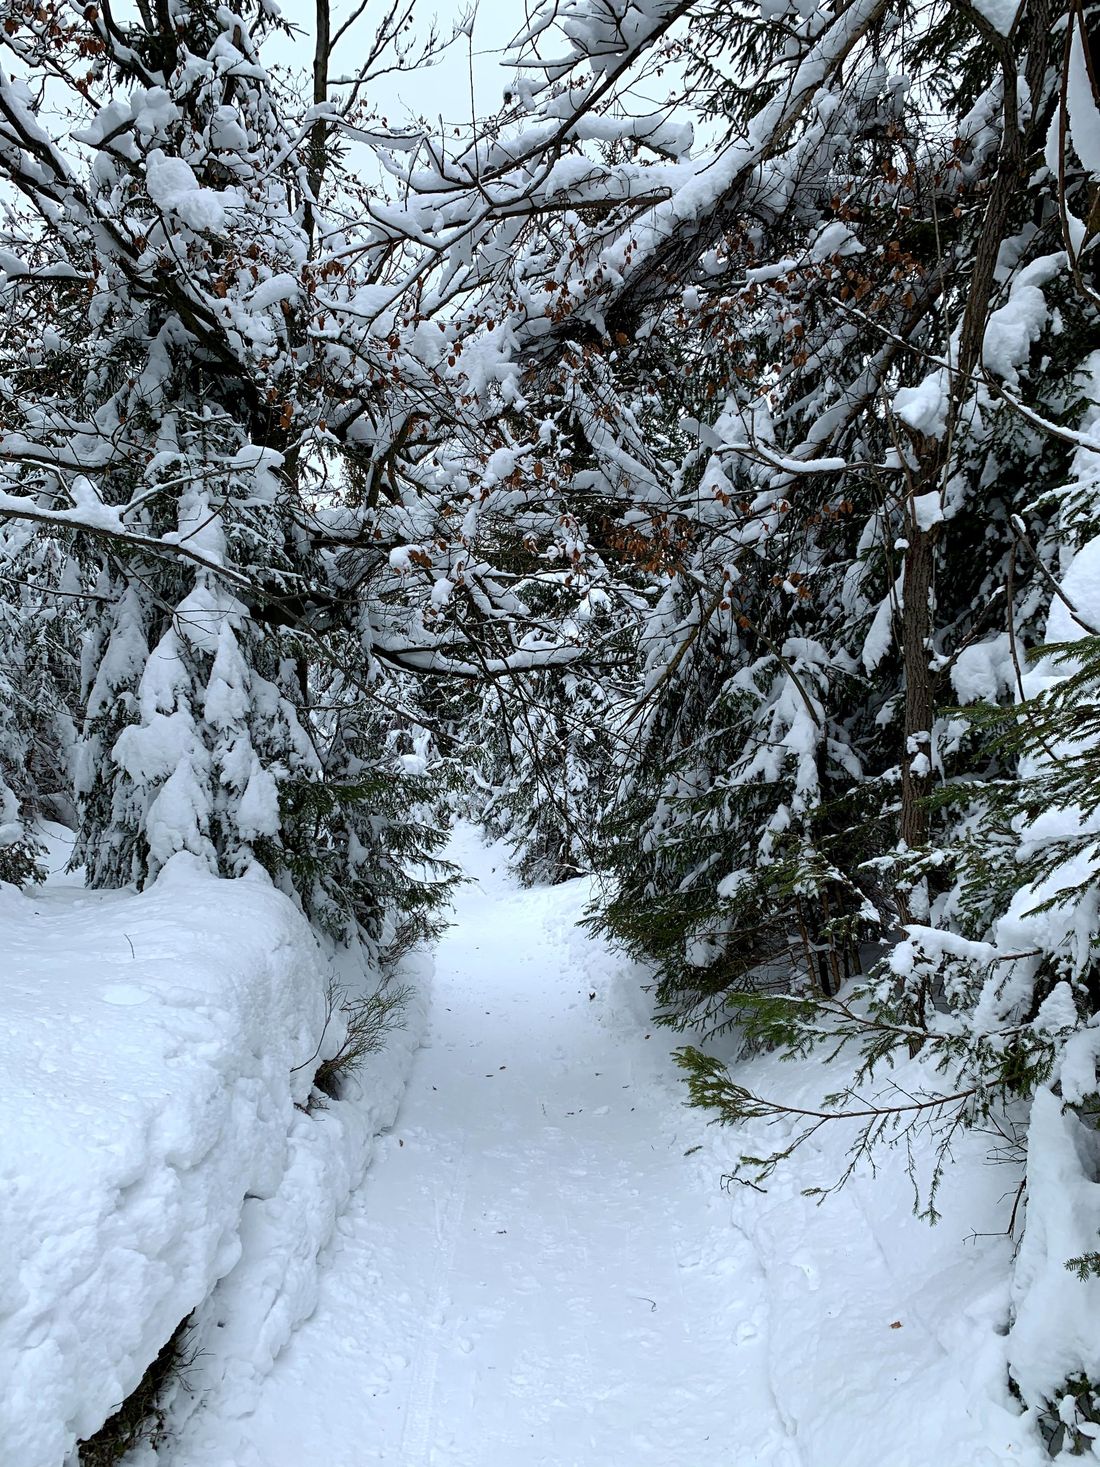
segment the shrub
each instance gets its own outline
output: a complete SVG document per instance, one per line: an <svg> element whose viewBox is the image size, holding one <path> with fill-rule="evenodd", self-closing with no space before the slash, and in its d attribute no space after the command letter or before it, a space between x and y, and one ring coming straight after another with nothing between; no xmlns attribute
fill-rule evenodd
<svg viewBox="0 0 1100 1467"><path fill-rule="evenodd" d="M188 1338L193 1316L187 1316L176 1328L146 1370L138 1385L91 1437L79 1443L77 1450L80 1467L113 1467L142 1442L156 1449L165 1439L165 1414L162 1403L168 1385L183 1374L196 1358L188 1350Z"/></svg>
<svg viewBox="0 0 1100 1467"><path fill-rule="evenodd" d="M337 1053L320 1063L314 1075L314 1089L308 1109L314 1109L325 1104L317 1095L335 1100L342 1097L347 1079L358 1070L368 1055L379 1052L383 1046L385 1035L398 1025L410 992L409 988L386 981L374 992L362 998L349 998L345 991L333 986L329 993L329 1017L339 1012L344 1022L345 1034Z"/></svg>

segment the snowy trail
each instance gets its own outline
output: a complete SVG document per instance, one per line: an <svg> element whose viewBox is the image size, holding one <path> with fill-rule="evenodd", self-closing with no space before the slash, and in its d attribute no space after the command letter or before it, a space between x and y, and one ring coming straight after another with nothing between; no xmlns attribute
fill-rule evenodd
<svg viewBox="0 0 1100 1467"><path fill-rule="evenodd" d="M710 1459L789 1467L801 1463L771 1399L763 1283L754 1250L729 1224L730 1201L683 1156L698 1126L684 1111L663 1038L648 1033L613 976L619 963L574 927L584 899L582 885L525 893L492 868L492 856L471 842L459 853L478 882L458 894L456 922L440 946L432 1024L395 1127L339 1229L316 1313L280 1358L226 1465L357 1467L374 1461L405 1467L691 1467Z"/></svg>
<svg viewBox="0 0 1100 1467"><path fill-rule="evenodd" d="M474 879L457 897L454 924L440 945L430 1025L399 1110L323 1259L318 1307L272 1364L261 1339L253 1363L237 1351L228 1368L211 1352L218 1388L185 1418L181 1434L133 1467L702 1467L1041 1467L1048 1459L1006 1389L1005 1346L1011 1240L997 1234L1010 1201L980 1135L962 1140L939 1197L946 1218L935 1230L915 1218L905 1150L885 1151L822 1208L803 1189L832 1186L849 1162L847 1131L821 1133L762 1190L718 1186L743 1149L770 1150L783 1133L740 1134L708 1126L704 1115L686 1108L666 1032L647 1027L648 999L629 966L579 929L586 883L523 892L467 830L452 853ZM745 1083L810 1105L836 1081L813 1061L794 1068L765 1055L739 1068ZM248 1335L248 1299L239 1296L213 1324ZM253 1261L277 1293L280 1262Z"/></svg>

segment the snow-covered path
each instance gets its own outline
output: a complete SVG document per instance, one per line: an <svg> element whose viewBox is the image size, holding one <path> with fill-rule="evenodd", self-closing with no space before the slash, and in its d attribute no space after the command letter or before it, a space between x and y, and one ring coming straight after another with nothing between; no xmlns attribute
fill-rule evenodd
<svg viewBox="0 0 1100 1467"><path fill-rule="evenodd" d="M762 1282L751 1248L729 1228L730 1201L683 1156L699 1123L683 1111L664 1036L646 1037L643 996L632 1011L613 959L575 927L585 894L579 882L553 891L520 892L471 841L460 855L478 882L459 893L455 924L439 949L432 1024L394 1129L343 1221L325 1276L320 1307L277 1363L255 1413L243 1424L250 1459L269 1467L358 1467L375 1461L401 1467L695 1467L708 1459L791 1467L799 1461L776 1414L765 1379ZM737 1399L752 1404L751 1420L730 1399L734 1379Z"/></svg>
<svg viewBox="0 0 1100 1467"><path fill-rule="evenodd" d="M586 883L523 892L469 830L459 832L453 854L475 880L459 892L452 927L439 947L430 1025L398 1114L323 1257L318 1307L274 1361L263 1329L249 1358L250 1290L279 1300L286 1252L251 1239L247 1281L208 1302L207 1359L179 1431L132 1467L684 1467L1040 1467L1049 1459L1007 1391L1005 1346L1012 1240L997 1235L1013 1202L980 1134L960 1139L939 1196L945 1219L934 1230L915 1218L905 1148L881 1151L873 1178L867 1164L822 1208L803 1189L832 1186L847 1167L850 1133L829 1127L759 1189L718 1185L744 1148L764 1153L785 1139L782 1131L726 1132L685 1106L666 1031L650 1029L640 976L576 926L587 897ZM743 1083L811 1105L837 1081L812 1061L791 1067L768 1055L738 1067Z"/></svg>

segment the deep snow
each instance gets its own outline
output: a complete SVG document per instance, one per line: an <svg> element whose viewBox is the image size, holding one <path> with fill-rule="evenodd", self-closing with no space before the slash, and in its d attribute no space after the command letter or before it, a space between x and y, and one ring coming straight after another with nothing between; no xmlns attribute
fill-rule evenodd
<svg viewBox="0 0 1100 1467"><path fill-rule="evenodd" d="M258 871L236 881L217 880L187 853L174 857L147 891L89 892L65 872L72 836L55 826L47 829L47 887L24 895L0 884L0 1043L6 1122L0 1130L0 1467L60 1467L131 1391L181 1320L195 1312L187 1352L195 1357L177 1391L173 1423L197 1409L209 1424L248 1412L256 1389L293 1332L315 1307L319 1260L351 1191L362 1178L376 1133L395 1113L423 1013L423 960L398 977L412 988L402 1027L342 1100L306 1110L316 1063L338 1047L344 1030L328 999L332 980L359 994L378 980L349 958L336 973L299 910Z"/></svg>
<svg viewBox="0 0 1100 1467"><path fill-rule="evenodd" d="M23 895L11 886L0 887L0 1051L7 1122L0 1131L0 1459L5 1467L58 1467L76 1440L91 1434L134 1387L164 1341L238 1259L247 1199L276 1195L287 1164L289 1131L310 1087L309 1057L321 1044L325 1026L326 967L305 919L260 873L234 881L216 881L193 857L181 853L146 892L93 893L62 885Z"/></svg>
<svg viewBox="0 0 1100 1467"><path fill-rule="evenodd" d="M16 1143L0 1156L7 1254L0 1262L1 1467L60 1467L72 1440L99 1425L183 1315L196 1306L191 1362L168 1401L169 1440L133 1453L125 1467L699 1467L1042 1467L1048 1460L1005 1387L1013 1245L1005 1233L1019 1173L988 1163L989 1137L960 1137L938 1202L944 1218L934 1229L914 1218L904 1151L885 1152L820 1207L803 1189L832 1184L846 1167L847 1133L826 1127L761 1189L720 1183L742 1152L775 1149L779 1130L722 1131L685 1106L668 1032L651 1027L643 974L578 928L589 884L521 891L500 854L460 829L452 853L471 875L439 951L437 984L423 1049L424 966L414 967L406 1021L338 1103L301 1110L324 1019L325 961L299 914L260 877L220 883L179 857L144 896L52 887L27 897L0 892L6 946L3 1048ZM756 1091L811 1105L840 1083L837 1070L762 1057L737 1072ZM916 1137L916 1163L927 1172L928 1137Z"/></svg>
<svg viewBox="0 0 1100 1467"><path fill-rule="evenodd" d="M454 853L477 880L458 895L455 924L440 946L431 1025L393 1129L342 1219L323 1270L318 1307L238 1414L196 1415L164 1462L170 1467L608 1467L699 1467L710 1461L752 1467L1037 1467L1046 1460L1004 1389L1010 1241L973 1235L1005 1227L1012 1179L985 1164L985 1138L965 1138L942 1196L943 1220L934 1230L915 1219L902 1157L887 1153L875 1182L864 1173L820 1208L800 1190L837 1177L849 1137L826 1134L761 1191L719 1183L746 1141L684 1108L668 1033L649 1027L641 975L576 928L588 891L586 882L523 892L504 874L501 858L462 831ZM748 1069L753 1084L810 1095L823 1076L760 1059ZM751 1139L772 1146L775 1132Z"/></svg>

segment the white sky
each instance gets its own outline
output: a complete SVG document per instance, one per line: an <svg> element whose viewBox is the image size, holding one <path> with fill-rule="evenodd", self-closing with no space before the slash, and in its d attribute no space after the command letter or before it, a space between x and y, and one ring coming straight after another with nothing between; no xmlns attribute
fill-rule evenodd
<svg viewBox="0 0 1100 1467"><path fill-rule="evenodd" d="M452 123L468 122L471 115L471 66L477 115L495 113L501 106L510 71L500 65L502 47L523 25L528 4L523 0L478 0L471 41L461 36L437 66L412 73L382 77L367 98L394 126L419 115ZM470 0L416 0L418 31L427 32L433 16L438 18L438 32L446 38L471 9ZM364 15L342 43L335 61L350 71L373 34L375 16L383 14L386 0L370 0ZM264 49L265 58L285 65L307 67L311 64L305 39L296 47L278 41ZM314 21L314 0L280 0L284 16L311 35ZM353 0L334 0L333 29L353 10Z"/></svg>

